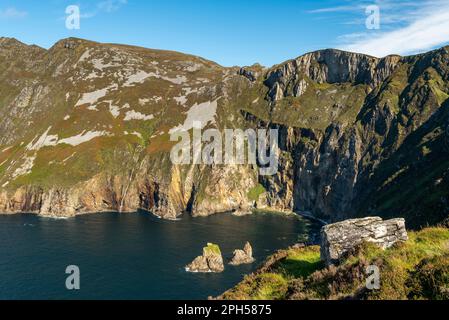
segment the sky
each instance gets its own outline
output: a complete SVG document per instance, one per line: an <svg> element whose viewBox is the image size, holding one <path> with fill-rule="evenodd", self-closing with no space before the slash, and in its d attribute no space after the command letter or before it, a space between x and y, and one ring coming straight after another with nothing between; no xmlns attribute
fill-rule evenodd
<svg viewBox="0 0 449 320"><path fill-rule="evenodd" d="M62 38L77 37L101 42L126 44L158 49L173 50L200 56L226 66L261 64L265 66L271 66L311 51L328 48L334 48L364 53L379 57L394 54L408 55L428 51L449 44L449 0L319 0L130 0L0 0L0 37L13 37L23 42L48 48ZM67 6L78 6L80 13L79 29L68 29L65 22L70 15L66 13Z"/></svg>

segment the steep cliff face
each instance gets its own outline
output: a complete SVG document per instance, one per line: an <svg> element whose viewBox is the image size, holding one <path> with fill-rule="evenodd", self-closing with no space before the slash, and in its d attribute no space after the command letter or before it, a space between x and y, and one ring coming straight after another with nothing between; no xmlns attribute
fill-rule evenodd
<svg viewBox="0 0 449 320"><path fill-rule="evenodd" d="M397 66L401 58L397 56L390 56L380 59L360 54L346 52L332 49L328 49L307 54L289 62L273 68L268 74L265 84L270 88L269 93L269 97L273 100L277 101L288 96L300 97L307 89L307 79L319 83L328 83L330 84L339 83L366 84L373 88L377 86L390 76Z"/></svg>
<svg viewBox="0 0 449 320"><path fill-rule="evenodd" d="M313 53L276 67L266 75L267 97L270 103L266 112L252 108L246 109L252 116L285 128L283 132L295 132L284 136L286 150L291 156L291 162L285 166L289 170L281 170L284 178L293 181L293 198L285 197L285 205L291 204L293 210L308 211L319 217L332 222L350 217L380 214L386 217L401 215L413 226L441 221L447 216L448 188L447 174L449 167L446 138L448 115L448 48L443 48L423 55L403 58L395 56L379 59L332 50ZM264 184L269 189L280 184L276 182L279 178L269 178Z"/></svg>
<svg viewBox="0 0 449 320"><path fill-rule="evenodd" d="M449 85L448 48L410 57L390 56L382 59L335 50L318 51L267 69L257 65L244 68L225 68L201 58L173 52L97 43L78 39L64 39L48 50L23 44L14 39L0 38L0 211L10 213L27 211L48 215L70 216L87 212L148 210L162 217L173 219L186 211L196 216L235 210L248 211L255 207L283 210L309 211L315 216L332 221L363 215L406 216L412 225L439 222L447 216L449 183L448 179ZM274 176L260 176L255 165L174 165L170 159L170 152L177 141L170 141L170 134L180 129L192 130L194 121L201 121L203 129L279 129L279 168Z"/></svg>

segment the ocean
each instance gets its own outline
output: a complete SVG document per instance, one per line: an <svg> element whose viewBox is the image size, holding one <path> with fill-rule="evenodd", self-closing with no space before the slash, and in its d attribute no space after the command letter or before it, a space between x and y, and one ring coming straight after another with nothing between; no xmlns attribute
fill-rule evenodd
<svg viewBox="0 0 449 320"><path fill-rule="evenodd" d="M270 255L278 250L304 240L316 231L313 224L301 217L267 213L238 217L228 214L221 214L203 218L195 218L185 215L178 221L161 220L147 213L140 212L131 214L108 213L85 215L69 219L51 219L29 214L11 215L0 215L0 299L171 299L206 299L210 296L216 296L240 282L245 274L251 273ZM247 240L252 244L256 263L235 267L226 264L224 273L216 274L187 273L183 268L202 252L202 247L211 242L220 246L225 262L231 258L234 250L242 248ZM80 290L70 290L66 289L66 268L72 264L80 269Z"/></svg>

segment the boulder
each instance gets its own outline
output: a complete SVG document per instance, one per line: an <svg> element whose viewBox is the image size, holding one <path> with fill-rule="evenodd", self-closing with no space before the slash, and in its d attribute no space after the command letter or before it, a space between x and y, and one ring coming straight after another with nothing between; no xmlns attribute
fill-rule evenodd
<svg viewBox="0 0 449 320"><path fill-rule="evenodd" d="M253 257L253 251L251 246L249 242L246 242L246 243L243 250L238 249L234 251L232 260L231 260L229 264L235 266L245 264L250 264L254 262L255 260Z"/></svg>
<svg viewBox="0 0 449 320"><path fill-rule="evenodd" d="M211 243L208 243L206 247L203 248L203 255L196 258L185 268L187 272L195 272L206 273L213 272L218 273L224 271L224 265L222 255L219 246Z"/></svg>
<svg viewBox="0 0 449 320"><path fill-rule="evenodd" d="M390 247L399 241L407 241L408 237L404 219L395 219L384 221L379 217L367 217L369 218L347 220L342 222L328 225L322 228L321 233L321 258L328 265L339 263L342 257L357 246L364 242L372 242L385 249Z"/></svg>

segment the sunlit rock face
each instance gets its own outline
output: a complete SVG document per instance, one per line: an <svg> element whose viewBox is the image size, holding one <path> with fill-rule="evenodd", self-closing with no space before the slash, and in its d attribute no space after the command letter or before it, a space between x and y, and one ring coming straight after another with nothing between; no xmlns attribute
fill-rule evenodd
<svg viewBox="0 0 449 320"><path fill-rule="evenodd" d="M321 232L321 258L328 265L337 263L349 252L364 242L368 242L373 243L384 249L389 248L399 241L406 242L408 238L404 219L393 219L384 221L379 217L370 217L366 218L346 220L338 223L328 225L324 227Z"/></svg>
<svg viewBox="0 0 449 320"><path fill-rule="evenodd" d="M233 257L229 263L231 265L237 266L239 265L246 264L250 264L254 262L255 260L253 257L253 250L251 244L247 241L243 249L243 250L238 249L233 252Z"/></svg>
<svg viewBox="0 0 449 320"><path fill-rule="evenodd" d="M224 264L222 255L219 246L211 243L208 243L206 247L203 248L203 254L194 259L189 265L185 268L187 272L202 273L219 273L224 271Z"/></svg>

